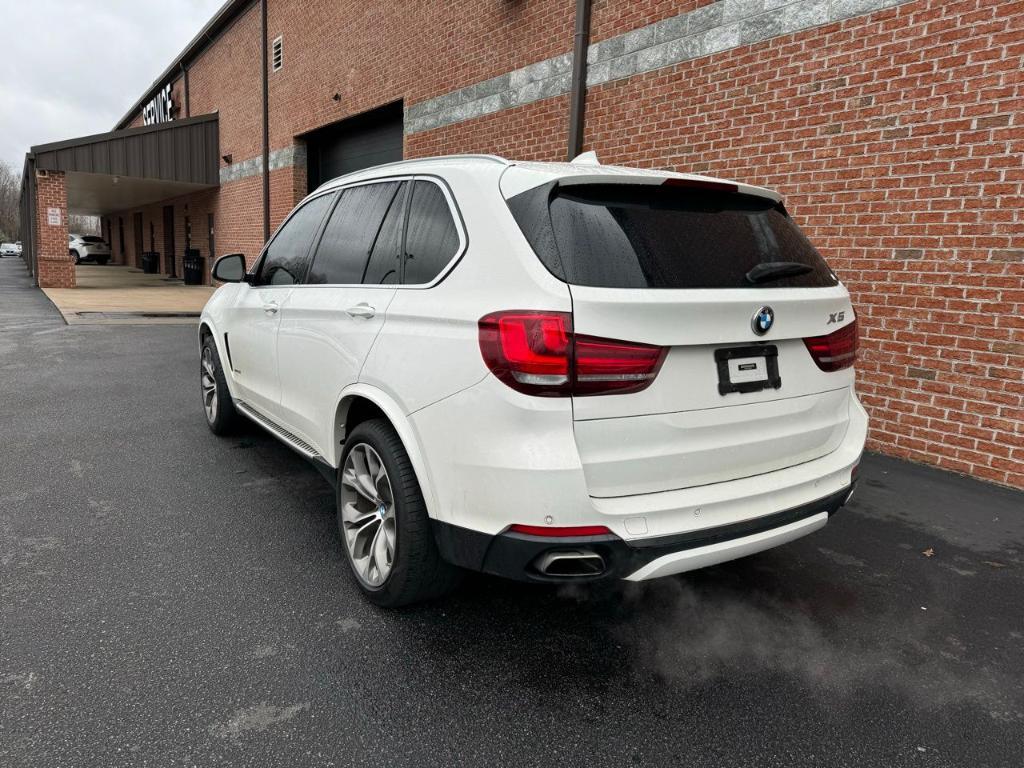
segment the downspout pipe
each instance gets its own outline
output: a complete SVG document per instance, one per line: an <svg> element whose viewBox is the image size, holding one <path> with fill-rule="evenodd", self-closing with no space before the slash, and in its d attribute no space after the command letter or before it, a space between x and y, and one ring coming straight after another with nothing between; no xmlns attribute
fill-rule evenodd
<svg viewBox="0 0 1024 768"><path fill-rule="evenodd" d="M29 247L28 269L33 279L33 285L38 286L37 224L36 220L37 210L37 197L35 162L35 156L29 153L26 160L27 171L23 186L27 188L27 229L25 226L26 222L22 222L22 228L27 230L21 233L23 245L27 242Z"/></svg>
<svg viewBox="0 0 1024 768"><path fill-rule="evenodd" d="M591 20L591 0L577 0L576 5L571 81L568 145L568 157L570 161L583 152L586 89L587 65Z"/></svg>
<svg viewBox="0 0 1024 768"><path fill-rule="evenodd" d="M269 240L270 232L270 206L269 145L269 89L268 72L269 68L268 35L268 11L267 0L261 0L262 75L262 128L263 132L262 155L263 238L264 243Z"/></svg>

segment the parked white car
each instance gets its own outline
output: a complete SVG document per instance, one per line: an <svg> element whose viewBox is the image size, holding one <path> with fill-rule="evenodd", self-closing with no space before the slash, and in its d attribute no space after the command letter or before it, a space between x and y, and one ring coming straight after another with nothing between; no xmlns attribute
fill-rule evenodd
<svg viewBox="0 0 1024 768"><path fill-rule="evenodd" d="M19 256L21 255L21 250L20 243L5 242L0 244L0 257Z"/></svg>
<svg viewBox="0 0 1024 768"><path fill-rule="evenodd" d="M708 177L581 163L512 162L487 155L414 160L361 171L326 183L294 209L247 272L240 253L218 259L213 276L222 283L201 314L201 396L212 431L225 434L242 413L336 478L338 526L350 566L361 589L377 604L395 606L439 595L453 586L461 567L534 582L663 577L766 550L817 530L850 498L866 435L867 417L853 390L857 327L848 292L785 211L778 193Z"/></svg>
<svg viewBox="0 0 1024 768"><path fill-rule="evenodd" d="M101 266L107 264L111 258L111 249L101 237L91 235L69 234L69 254L73 257L76 264L86 261L93 261Z"/></svg>

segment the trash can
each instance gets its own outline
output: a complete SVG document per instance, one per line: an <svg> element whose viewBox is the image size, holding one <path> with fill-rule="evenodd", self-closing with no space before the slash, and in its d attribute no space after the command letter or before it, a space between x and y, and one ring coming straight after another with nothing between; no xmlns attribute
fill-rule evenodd
<svg viewBox="0 0 1024 768"><path fill-rule="evenodd" d="M205 260L196 249L186 249L183 262L184 282L187 285L203 285L204 265Z"/></svg>
<svg viewBox="0 0 1024 768"><path fill-rule="evenodd" d="M159 267L159 262L160 254L157 252L143 252L141 257L142 269L144 273L150 274L154 274L158 273Z"/></svg>

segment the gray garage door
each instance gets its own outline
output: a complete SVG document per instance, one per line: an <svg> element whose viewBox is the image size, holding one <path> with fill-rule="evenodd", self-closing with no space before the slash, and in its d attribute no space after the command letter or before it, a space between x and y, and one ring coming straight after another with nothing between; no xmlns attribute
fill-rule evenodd
<svg viewBox="0 0 1024 768"><path fill-rule="evenodd" d="M324 182L341 175L372 166L403 159L403 105L399 102L382 107L313 132L305 137L307 143L310 192Z"/></svg>

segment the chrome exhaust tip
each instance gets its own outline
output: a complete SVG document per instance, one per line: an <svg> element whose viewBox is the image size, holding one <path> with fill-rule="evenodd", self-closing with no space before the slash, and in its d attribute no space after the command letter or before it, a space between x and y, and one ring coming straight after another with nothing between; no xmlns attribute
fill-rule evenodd
<svg viewBox="0 0 1024 768"><path fill-rule="evenodd" d="M606 568L604 560L599 554L589 550L554 550L543 553L535 562L536 569L544 575L554 577L574 577L597 576L603 574Z"/></svg>

